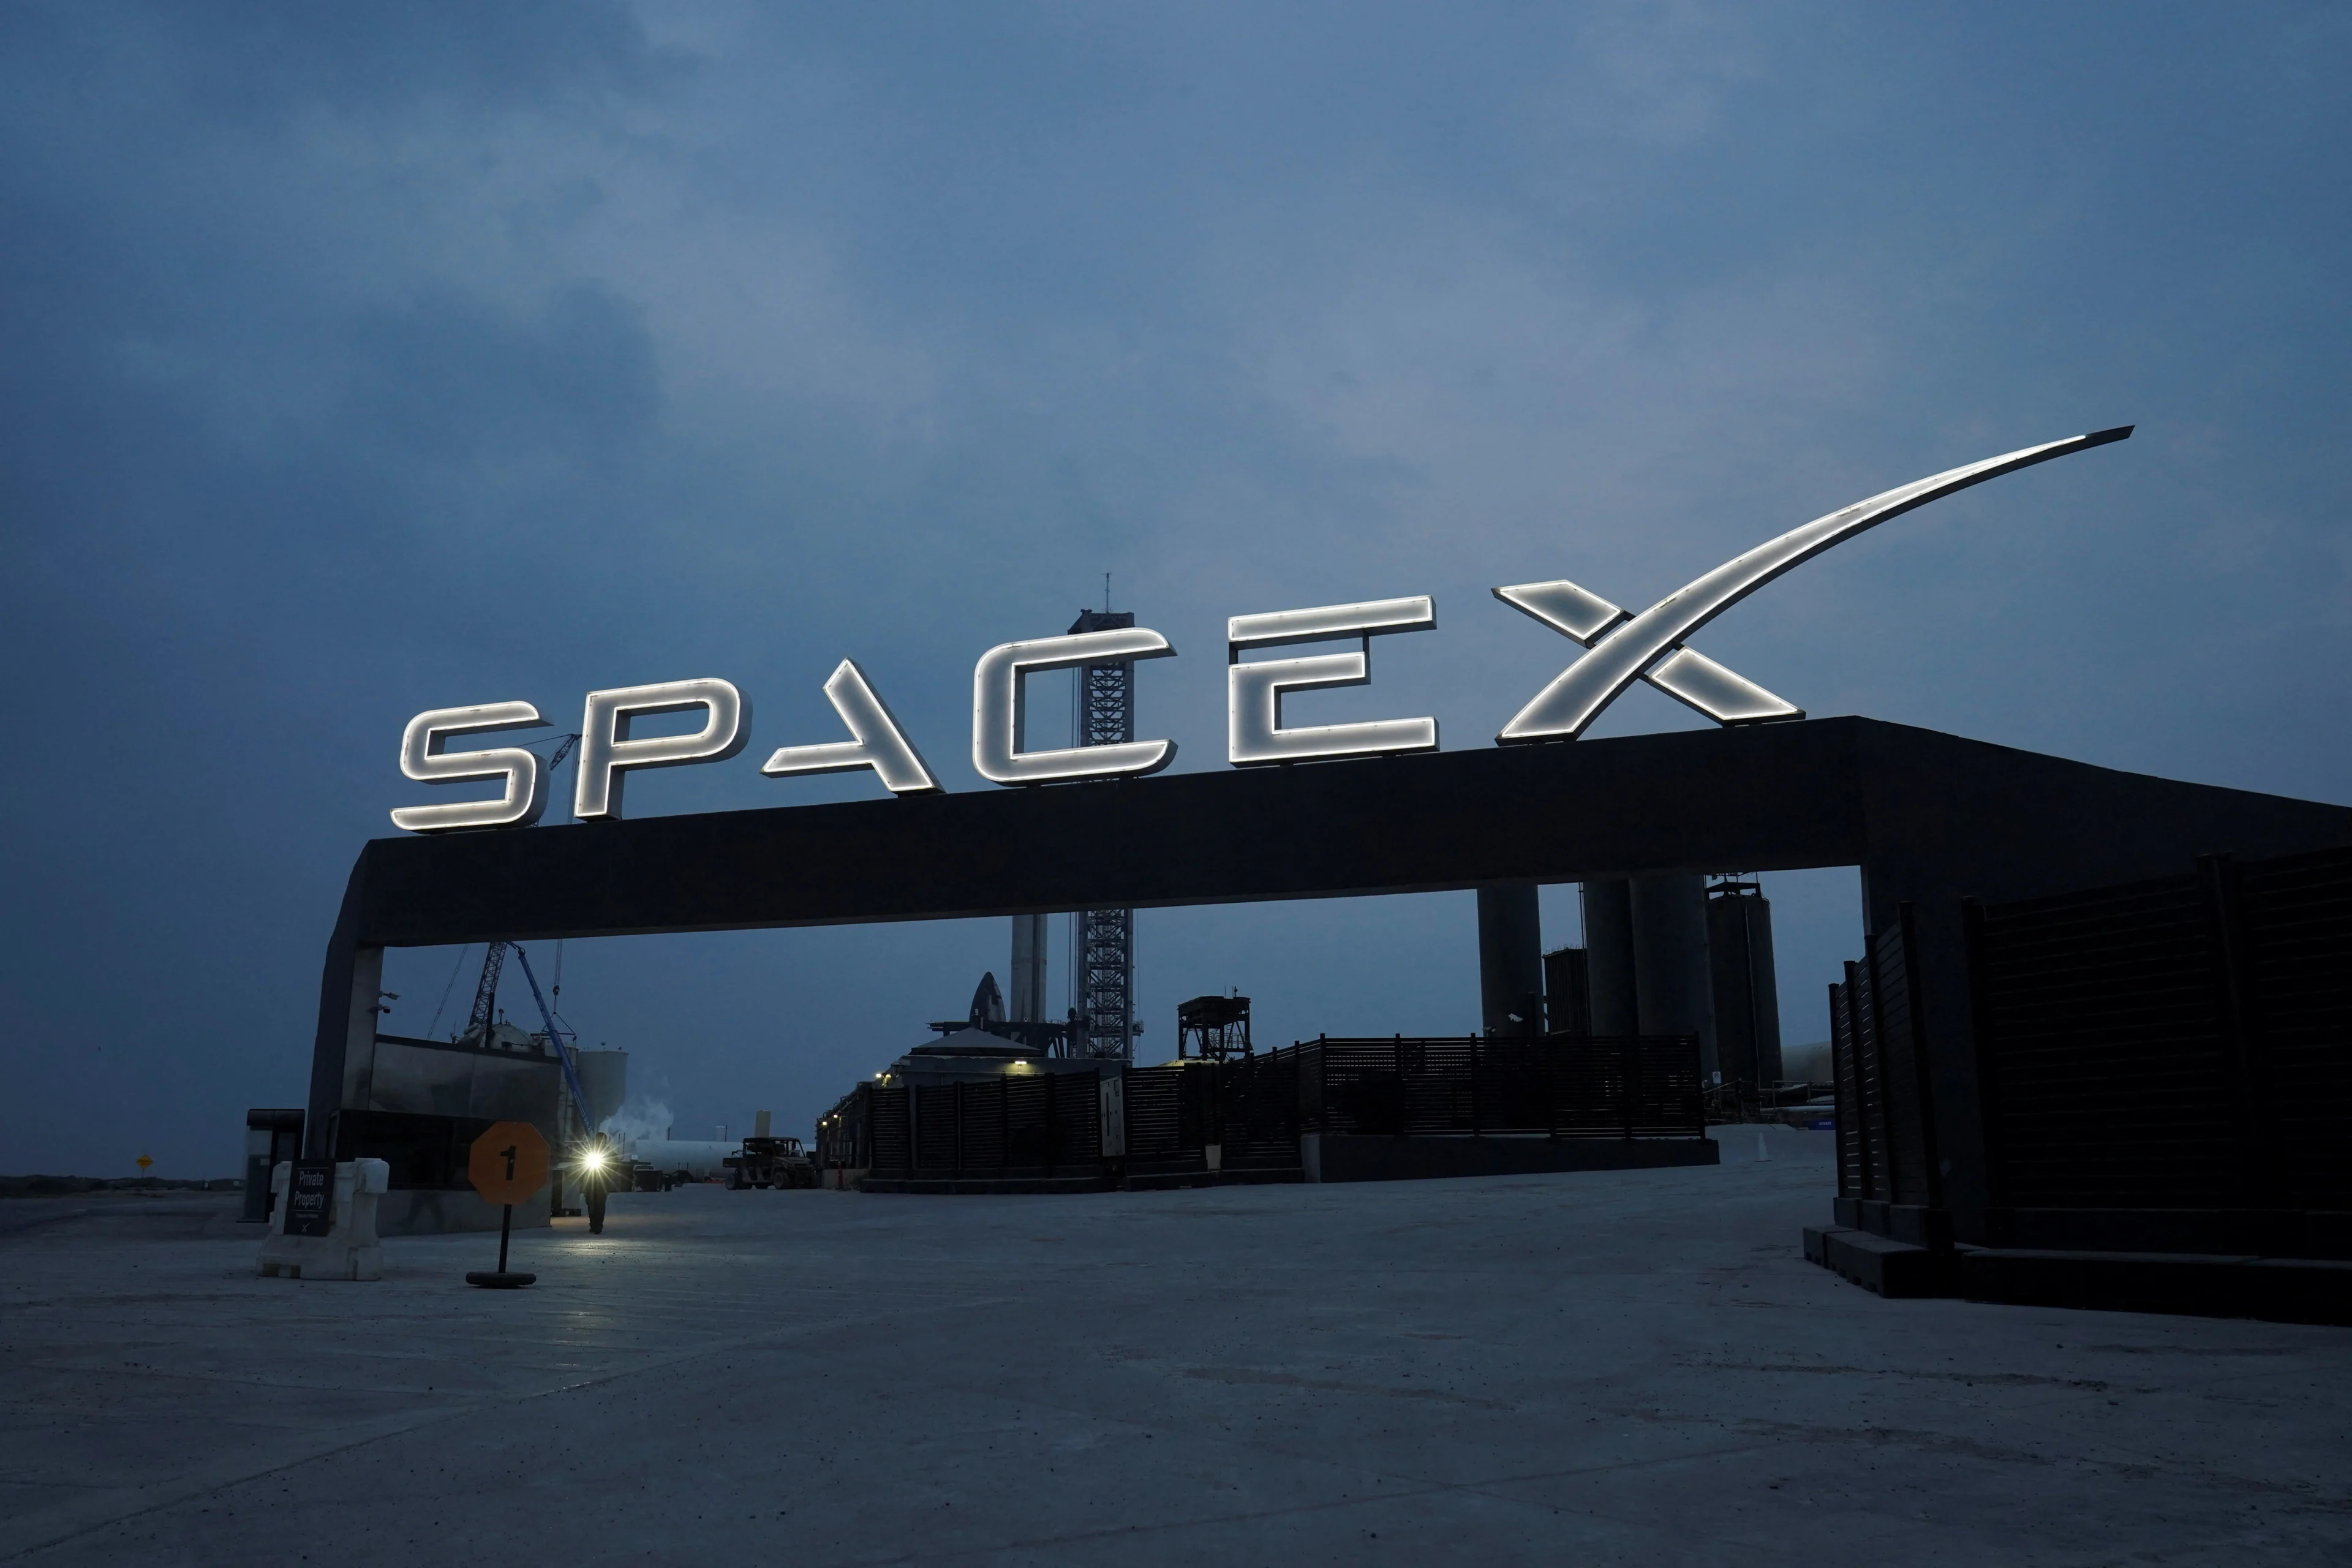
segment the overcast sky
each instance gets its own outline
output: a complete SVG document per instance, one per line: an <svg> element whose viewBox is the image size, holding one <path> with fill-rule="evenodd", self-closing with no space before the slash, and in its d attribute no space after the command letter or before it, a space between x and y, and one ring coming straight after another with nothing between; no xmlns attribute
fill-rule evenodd
<svg viewBox="0 0 2352 1568"><path fill-rule="evenodd" d="M423 708L525 698L570 729L589 689L721 675L755 701L752 746L733 763L641 776L632 816L878 794L872 779L763 780L766 750L837 734L818 687L838 658L859 658L952 789L987 789L965 762L971 662L994 642L1060 631L1104 586L1181 650L1140 673L1141 730L1180 742L1179 769L1220 768L1225 616L1427 592L1440 627L1379 644L1371 688L1313 700L1329 717L1437 715L1447 748L1478 746L1563 663L1568 644L1487 598L1492 585L1564 576L1638 605L1764 537L1895 483L2021 445L2132 422L2134 440L1983 486L1848 543L1717 622L1703 647L1817 715L1862 713L2138 771L2347 802L2347 287L2352 12L2339 5L43 5L0 6L0 626L12 693L0 858L0 1172L229 1173L247 1107L302 1100L321 952L352 858L418 790L396 771L400 728ZM562 1008L586 1042L618 1045L683 1134L769 1106L794 1131L1005 965L1003 921L569 943ZM1140 916L1145 1057L1169 1054L1176 999L1234 985L1259 998L1259 1037L1475 1026L1475 937L1468 894ZM1861 938L1851 872L1775 877L1790 1037L1825 1034L1820 987ZM480 949L394 953L395 1030L463 1009ZM1683 710L1637 690L1600 732L1685 725ZM1547 939L1574 937L1572 900L1551 894Z"/></svg>

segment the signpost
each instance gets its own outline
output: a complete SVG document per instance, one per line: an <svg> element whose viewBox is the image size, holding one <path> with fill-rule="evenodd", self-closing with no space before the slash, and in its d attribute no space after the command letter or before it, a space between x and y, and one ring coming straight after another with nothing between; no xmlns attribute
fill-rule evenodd
<svg viewBox="0 0 2352 1568"><path fill-rule="evenodd" d="M508 1257L513 1204L527 1200L546 1186L550 1170L549 1148L543 1135L529 1122L508 1121L492 1124L470 1147L467 1173L474 1188L489 1202L503 1205L499 1261L496 1271L470 1271L465 1276L468 1284L493 1289L519 1289L535 1283L535 1273L508 1271Z"/></svg>

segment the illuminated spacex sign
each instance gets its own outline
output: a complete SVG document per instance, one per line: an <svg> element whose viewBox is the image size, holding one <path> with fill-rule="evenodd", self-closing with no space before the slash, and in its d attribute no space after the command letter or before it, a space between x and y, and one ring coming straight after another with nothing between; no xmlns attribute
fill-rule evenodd
<svg viewBox="0 0 2352 1568"><path fill-rule="evenodd" d="M1721 724L1733 725L1803 718L1803 710L1688 647L1686 639L1748 594L1842 541L1929 501L2008 472L2129 437L2130 426L2024 448L1915 481L1806 523L1720 565L1636 615L1565 579L1496 588L1493 595L1587 649L1501 729L1498 744L1574 740L1634 680L1643 680ZM1428 595L1233 616L1228 623L1228 761L1237 767L1436 750L1438 723L1429 717L1314 726L1284 724L1286 694L1370 682L1371 637L1435 628L1433 601ZM974 668L971 763L983 779L1007 786L1153 773L1172 763L1177 747L1166 739L1036 751L1022 747L1028 674L1175 656L1160 633L1131 626L1017 641L989 649ZM725 761L748 743L751 705L728 680L702 678L588 693L580 732L572 812L584 822L620 818L625 776L635 770ZM547 725L531 703L510 701L430 710L412 719L402 739L401 769L409 779L439 784L502 781L502 794L488 799L402 807L390 813L395 826L421 833L530 826L545 810L549 763L523 747L448 751L452 739ZM823 688L851 739L776 749L760 770L772 777L870 769L895 795L937 793L942 785L856 664L844 659ZM630 731L639 717L699 711L704 722L690 733L638 737ZM1357 650L1244 660L1245 651L1354 640Z"/></svg>

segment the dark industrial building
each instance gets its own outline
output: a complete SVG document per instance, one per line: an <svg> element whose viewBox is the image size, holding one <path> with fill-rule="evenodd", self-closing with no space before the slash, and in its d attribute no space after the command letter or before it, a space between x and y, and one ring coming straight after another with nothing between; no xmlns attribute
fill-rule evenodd
<svg viewBox="0 0 2352 1568"><path fill-rule="evenodd" d="M1528 1032L1540 1017L1556 1032L1612 1037L1633 1034L1686 1034L1698 1040L1702 1076L1717 1113L1736 1116L1758 1110L1783 1086L1778 989L1774 967L1769 904L1756 879L1734 876L1675 875L1589 880L1580 889L1586 945L1546 952L1539 969L1542 994L1512 1010L1508 993L1486 999L1489 1033ZM1514 926L1535 921L1531 889L1517 893Z"/></svg>
<svg viewBox="0 0 2352 1568"><path fill-rule="evenodd" d="M544 1226L552 1215L572 1213L579 1193L567 1153L620 1107L625 1096L626 1052L607 1049L583 1051L570 1042L530 976L530 989L544 1013L541 1031L532 1032L508 1022L497 1005L507 957L513 952L528 976L529 962L514 944L495 941L487 948L466 1025L442 1039L368 1030L364 1047L347 1053L341 1106L332 1119L334 1159L383 1159L389 1167L389 1189L378 1202L378 1231L386 1236L500 1228L500 1211L476 1194L467 1173L472 1142L495 1121L529 1121L559 1153L544 1201L520 1206L515 1223ZM283 1146L287 1113L279 1112L273 1159L292 1157Z"/></svg>
<svg viewBox="0 0 2352 1568"><path fill-rule="evenodd" d="M933 1024L940 1038L915 1047L836 1102L815 1127L816 1158L824 1184L871 1191L945 1194L1075 1192L1241 1183L1345 1181L1712 1163L1696 1037L1604 1038L1524 1029L1510 1036L1315 1040L1257 1054L1251 1037L1249 997L1202 995L1178 1005L1179 1058L1154 1068L1067 1053L1064 1037L1004 1017L992 974L976 989L967 1019Z"/></svg>
<svg viewBox="0 0 2352 1568"><path fill-rule="evenodd" d="M992 1046L920 1047L846 1095L818 1124L818 1152L825 1184L877 1192L957 1193L1079 1192L1244 1183L1371 1180L1712 1163L1695 1037L1466 1037L1442 1038L1318 1039L1263 1053L1182 1058L1152 1068L1060 1060Z"/></svg>
<svg viewBox="0 0 2352 1568"><path fill-rule="evenodd" d="M859 1084L818 1120L812 1149L824 1185L863 1185L875 1172L876 1095L887 1107L913 1102L936 1089L946 1097L940 1103L961 1107L970 1090L972 1101L992 1094L1001 1109L989 1158L1001 1166L1017 1152L1023 1171L1058 1169L1055 1153L1097 1136L1094 1106L1097 1076L1120 1067L1118 1060L1072 1053L1085 1040L1080 1026L1010 1018L992 972L982 975L965 1018L932 1023L939 1038L913 1046L868 1082ZM897 1141L909 1136L885 1111L886 1167L895 1171L905 1167ZM960 1118L945 1151L949 1165L961 1168L963 1142ZM1000 1080L1012 1080L1010 1098L998 1088ZM1018 1117L1002 1107L1024 1106ZM1025 1119L1039 1122L1033 1136Z"/></svg>

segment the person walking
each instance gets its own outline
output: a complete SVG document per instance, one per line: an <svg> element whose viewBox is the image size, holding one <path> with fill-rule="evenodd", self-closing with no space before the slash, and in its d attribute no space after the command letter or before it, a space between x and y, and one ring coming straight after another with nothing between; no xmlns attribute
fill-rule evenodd
<svg viewBox="0 0 2352 1568"><path fill-rule="evenodd" d="M591 1235L601 1235L604 1226L609 1191L619 1163L618 1158L607 1134L600 1132L590 1137L580 1162L581 1184Z"/></svg>

